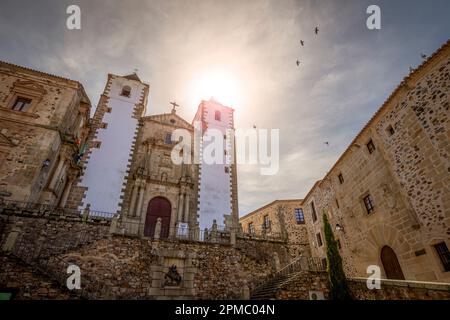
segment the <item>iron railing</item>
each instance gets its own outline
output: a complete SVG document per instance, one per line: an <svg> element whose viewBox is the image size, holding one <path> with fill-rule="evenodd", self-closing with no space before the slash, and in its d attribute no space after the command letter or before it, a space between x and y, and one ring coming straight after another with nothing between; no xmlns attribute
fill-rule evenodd
<svg viewBox="0 0 450 320"><path fill-rule="evenodd" d="M156 224L147 225L141 222L131 221L123 220L125 221L120 221L114 233L129 236L138 236L146 238L155 239L179 241L200 242L224 244L229 244L231 239L230 232L223 226L212 227L212 228L201 230L197 228L166 227L166 226L157 227Z"/></svg>
<svg viewBox="0 0 450 320"><path fill-rule="evenodd" d="M246 239L262 240L277 241L286 241L287 239L286 235L284 233L280 232L268 231L262 230L260 231L254 231L250 233L242 233L238 235L239 238Z"/></svg>
<svg viewBox="0 0 450 320"><path fill-rule="evenodd" d="M322 259L315 257L299 256L293 261L281 269L275 272L272 276L280 276L290 274L301 271L315 271L317 272L326 271L326 266Z"/></svg>

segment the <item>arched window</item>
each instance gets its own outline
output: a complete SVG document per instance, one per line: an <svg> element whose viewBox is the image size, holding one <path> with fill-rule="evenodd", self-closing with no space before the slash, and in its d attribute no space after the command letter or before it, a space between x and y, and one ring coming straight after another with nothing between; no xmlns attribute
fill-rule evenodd
<svg viewBox="0 0 450 320"><path fill-rule="evenodd" d="M217 121L221 121L221 115L220 111L215 111L215 120Z"/></svg>
<svg viewBox="0 0 450 320"><path fill-rule="evenodd" d="M122 89L121 96L130 97L131 92L131 88L128 86L124 86Z"/></svg>

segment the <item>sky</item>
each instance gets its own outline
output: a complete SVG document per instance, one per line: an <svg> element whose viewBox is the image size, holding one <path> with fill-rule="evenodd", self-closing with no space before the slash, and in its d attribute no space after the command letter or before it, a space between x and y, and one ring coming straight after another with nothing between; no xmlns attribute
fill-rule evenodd
<svg viewBox="0 0 450 320"><path fill-rule="evenodd" d="M169 101L176 101L180 106L178 113L190 122L201 100L213 96L221 102L235 108L235 128L263 128L280 130L280 168L276 175L262 176L258 166L242 165L238 167L239 210L241 216L276 199L303 198L317 180L323 177L357 134L409 71L421 63L421 53L430 55L450 38L450 0L415 1L409 0L382 1L318 0L234 0L228 1L188 0L138 0L46 1L0 0L0 59L9 62L80 81L95 107L104 88L108 73L123 75L132 73L135 69L142 80L150 84L148 115L170 112ZM81 30L67 30L66 25L66 8L74 3L81 8ZM381 10L381 30L369 30L366 26L367 6L377 4ZM319 26L319 35L314 34L315 26Z"/></svg>

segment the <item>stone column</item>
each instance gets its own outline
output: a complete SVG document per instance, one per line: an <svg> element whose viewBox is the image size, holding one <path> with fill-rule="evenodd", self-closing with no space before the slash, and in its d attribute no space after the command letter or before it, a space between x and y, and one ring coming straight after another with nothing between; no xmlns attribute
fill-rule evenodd
<svg viewBox="0 0 450 320"><path fill-rule="evenodd" d="M139 191L139 196L138 200L137 209L135 213L134 212L134 216L136 216L140 217L141 215L142 207L143 203L143 199L145 191L145 185L144 187L141 183L141 187Z"/></svg>
<svg viewBox="0 0 450 320"><path fill-rule="evenodd" d="M179 199L178 215L177 220L177 225L180 222L182 222L183 216L183 205L184 195L185 194L181 193Z"/></svg>
<svg viewBox="0 0 450 320"><path fill-rule="evenodd" d="M65 206L70 192L73 184L73 180L75 180L71 177L70 176L67 180L66 184L59 203L59 207L63 207Z"/></svg>
<svg viewBox="0 0 450 320"><path fill-rule="evenodd" d="M184 213L183 222L187 222L189 217L189 193L186 193L185 198L185 202Z"/></svg>
<svg viewBox="0 0 450 320"><path fill-rule="evenodd" d="M63 166L64 164L64 159L62 158L60 158L58 163L57 166L56 170L54 172L49 185L49 189L53 190L60 174Z"/></svg>
<svg viewBox="0 0 450 320"><path fill-rule="evenodd" d="M128 216L134 216L134 212L135 208L137 195L139 186L135 184L137 183L134 183L132 193L129 207Z"/></svg>

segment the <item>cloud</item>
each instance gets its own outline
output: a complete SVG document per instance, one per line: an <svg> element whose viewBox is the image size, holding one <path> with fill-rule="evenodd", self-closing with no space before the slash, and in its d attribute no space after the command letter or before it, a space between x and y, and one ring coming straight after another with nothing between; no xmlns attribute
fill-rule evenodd
<svg viewBox="0 0 450 320"><path fill-rule="evenodd" d="M0 4L0 59L78 80L82 82L94 106L102 92L108 73L129 74L136 68L140 77L151 84L148 111L151 115L169 111L168 101L175 100L181 105L179 113L190 122L201 97L192 97L192 85L198 75L212 69L225 69L238 79L239 87L235 116L236 127L280 128L280 170L276 176L261 176L258 167L239 166L239 198L241 215L277 198L303 198L317 179L321 179L357 133L406 74L409 66L420 64L420 51L429 54L447 40L450 23L446 14L450 8L448 1L436 0L433 4L405 1L378 1L382 11L382 31L368 31L365 25L366 9L371 1L315 1L287 0L211 1L207 0L115 1L110 0L76 1L82 9L82 31L65 30L66 7L74 1L41 1L3 0ZM315 25L320 28L318 37L313 32ZM300 68L294 63L298 58L301 62ZM300 46L300 39L305 40L305 47Z"/></svg>

